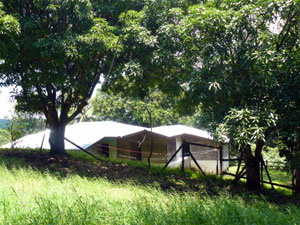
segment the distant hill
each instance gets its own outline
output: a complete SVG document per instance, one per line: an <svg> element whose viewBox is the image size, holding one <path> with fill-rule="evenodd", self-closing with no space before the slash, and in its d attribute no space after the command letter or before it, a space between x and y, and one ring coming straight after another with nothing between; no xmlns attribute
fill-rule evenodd
<svg viewBox="0 0 300 225"><path fill-rule="evenodd" d="M10 120L6 119L0 119L0 128L2 129L6 127L7 127L8 123Z"/></svg>

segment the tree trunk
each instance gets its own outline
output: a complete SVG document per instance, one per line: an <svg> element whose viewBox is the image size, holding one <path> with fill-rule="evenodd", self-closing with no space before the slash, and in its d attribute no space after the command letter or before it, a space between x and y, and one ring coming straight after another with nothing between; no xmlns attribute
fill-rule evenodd
<svg viewBox="0 0 300 225"><path fill-rule="evenodd" d="M298 170L296 170L295 173L296 181L295 190L295 194L300 194L300 171Z"/></svg>
<svg viewBox="0 0 300 225"><path fill-rule="evenodd" d="M56 155L65 155L66 153L64 144L65 126L66 125L57 125L50 127L51 130L50 135L49 142L51 149L51 154Z"/></svg>
<svg viewBox="0 0 300 225"><path fill-rule="evenodd" d="M296 182L295 189L295 194L298 195L300 194L300 173L299 166L297 166L297 168L295 170L295 178ZM296 143L294 151L297 152L298 155L300 151L300 138L298 138ZM298 137L300 137L299 132L298 130ZM300 131L300 128L299 129Z"/></svg>
<svg viewBox="0 0 300 225"><path fill-rule="evenodd" d="M245 159L246 164L247 178L247 187L252 190L258 190L261 188L260 183L260 174L259 159L255 158L257 157L253 157L251 158Z"/></svg>
<svg viewBox="0 0 300 225"><path fill-rule="evenodd" d="M261 151L259 152L257 146L256 149L255 156L252 154L250 145L248 146L246 146L244 150L244 156L246 169L247 177L247 187L252 190L260 190L261 186L260 185L260 170L259 163L261 159Z"/></svg>

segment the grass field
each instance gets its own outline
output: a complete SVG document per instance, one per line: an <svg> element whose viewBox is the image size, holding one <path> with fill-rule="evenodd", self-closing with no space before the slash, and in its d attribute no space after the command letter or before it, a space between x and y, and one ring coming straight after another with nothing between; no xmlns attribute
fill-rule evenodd
<svg viewBox="0 0 300 225"><path fill-rule="evenodd" d="M95 162L88 164L97 166L100 170L104 170L106 175L99 176L95 173L88 174L84 168L91 159L87 157L80 157L76 154L69 158L73 166L59 160L37 168L38 158L31 158L34 163L27 159L0 153L0 224L7 224L300 224L300 210L294 203L283 203L277 204L265 196L248 193L244 189L235 195L229 191L225 192L227 184L217 177L209 176L205 178L194 172L179 175L177 171L169 170L160 174L160 167L149 171L140 167L134 170L134 174L125 176L118 179L112 179L115 172L121 171L107 171L121 165L124 171L132 168L124 163L101 162L101 166ZM198 189L179 189L181 185L191 187L191 181L199 185ZM218 187L220 188L220 192L212 193ZM218 183L213 189L207 188L214 185ZM168 184L171 188L163 188ZM142 173L148 174L142 177Z"/></svg>
<svg viewBox="0 0 300 225"><path fill-rule="evenodd" d="M274 183L281 184L289 186L292 186L292 176L290 172L276 169L272 168L268 168L268 171L272 182ZM275 185L274 188L279 191L289 194L293 193L292 192L292 190L280 187L279 187ZM235 174L237 169L237 166L231 166L228 171L229 172ZM267 174L265 170L263 170L263 180L269 182L269 180ZM264 184L265 187L270 188L271 188L271 185L267 184ZM225 177L228 178L230 177L226 175ZM245 179L241 179L244 180L245 182Z"/></svg>

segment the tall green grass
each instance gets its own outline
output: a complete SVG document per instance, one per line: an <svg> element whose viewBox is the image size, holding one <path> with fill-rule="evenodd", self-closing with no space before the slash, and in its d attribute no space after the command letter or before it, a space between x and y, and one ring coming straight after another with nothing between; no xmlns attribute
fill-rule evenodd
<svg viewBox="0 0 300 225"><path fill-rule="evenodd" d="M240 197L233 198L228 195L214 197L186 193L165 193L157 187L127 183L123 184L115 182L110 182L102 178L87 178L76 175L65 177L45 172L40 172L30 168L15 168L9 169L4 165L0 165L0 224L7 224L300 224L300 209L293 205L280 206L271 204L259 197L247 202Z"/></svg>

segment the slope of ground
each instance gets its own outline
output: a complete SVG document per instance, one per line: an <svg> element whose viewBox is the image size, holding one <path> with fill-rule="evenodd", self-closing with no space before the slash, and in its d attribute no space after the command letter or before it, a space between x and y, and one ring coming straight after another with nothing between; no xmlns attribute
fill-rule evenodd
<svg viewBox="0 0 300 225"><path fill-rule="evenodd" d="M121 162L97 161L74 152L69 156L55 158L45 153L22 151L0 151L1 166L0 171L0 224L7 224L249 224L297 224L300 220L300 210L297 206L298 202L292 197L269 191L265 193L251 194L241 185L234 188L229 188L230 181L226 181L214 176L204 177L200 174L190 171L183 174L176 170L162 171L160 167L149 170L142 164L133 166L129 163Z"/></svg>

